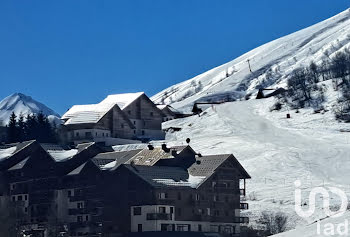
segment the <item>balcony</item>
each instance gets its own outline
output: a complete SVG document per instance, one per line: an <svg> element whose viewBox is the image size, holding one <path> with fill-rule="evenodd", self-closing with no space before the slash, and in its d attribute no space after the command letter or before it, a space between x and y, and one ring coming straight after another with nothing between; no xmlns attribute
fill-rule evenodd
<svg viewBox="0 0 350 237"><path fill-rule="evenodd" d="M166 213L147 213L146 219L149 220L172 220L172 214Z"/></svg>
<svg viewBox="0 0 350 237"><path fill-rule="evenodd" d="M246 190L244 189L240 189L240 195L242 196L246 196Z"/></svg>
<svg viewBox="0 0 350 237"><path fill-rule="evenodd" d="M248 224L249 222L249 218L247 217L235 217L234 219L234 223Z"/></svg>
<svg viewBox="0 0 350 237"><path fill-rule="evenodd" d="M249 206L248 203L240 203L240 209L243 210L248 210Z"/></svg>

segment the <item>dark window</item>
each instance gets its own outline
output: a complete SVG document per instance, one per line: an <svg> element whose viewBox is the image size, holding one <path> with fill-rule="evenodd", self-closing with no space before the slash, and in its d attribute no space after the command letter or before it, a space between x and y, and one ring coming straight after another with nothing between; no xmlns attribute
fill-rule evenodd
<svg viewBox="0 0 350 237"><path fill-rule="evenodd" d="M19 195L17 200L20 201L22 201L22 195Z"/></svg>
<svg viewBox="0 0 350 237"><path fill-rule="evenodd" d="M24 209L25 214L26 213L28 212L28 208L26 206Z"/></svg>
<svg viewBox="0 0 350 237"><path fill-rule="evenodd" d="M142 232L142 224L138 224L138 232Z"/></svg>
<svg viewBox="0 0 350 237"><path fill-rule="evenodd" d="M12 199L12 201L15 201L15 196L13 196Z"/></svg>
<svg viewBox="0 0 350 237"><path fill-rule="evenodd" d="M28 200L28 195L25 195L25 200Z"/></svg>
<svg viewBox="0 0 350 237"><path fill-rule="evenodd" d="M89 221L89 216L86 216L85 220L88 221Z"/></svg>
<svg viewBox="0 0 350 237"><path fill-rule="evenodd" d="M72 195L72 194L71 190L68 190L68 197L71 197Z"/></svg>
<svg viewBox="0 0 350 237"><path fill-rule="evenodd" d="M141 207L134 207L133 210L133 215L141 215Z"/></svg>
<svg viewBox="0 0 350 237"><path fill-rule="evenodd" d="M79 132L76 132L76 137L79 137Z"/></svg>
<svg viewBox="0 0 350 237"><path fill-rule="evenodd" d="M153 112L150 112L150 116L153 116Z"/></svg>
<svg viewBox="0 0 350 237"><path fill-rule="evenodd" d="M132 131L135 133L133 134L136 134L136 130Z"/></svg>
<svg viewBox="0 0 350 237"><path fill-rule="evenodd" d="M219 216L220 214L219 210L215 210L214 213L215 216Z"/></svg>
<svg viewBox="0 0 350 237"><path fill-rule="evenodd" d="M83 217L81 216L77 216L77 222L82 222L83 221Z"/></svg>
<svg viewBox="0 0 350 237"><path fill-rule="evenodd" d="M167 231L168 229L168 225L170 224L161 224L161 231Z"/></svg>
<svg viewBox="0 0 350 237"><path fill-rule="evenodd" d="M198 224L198 232L201 232L202 230L202 225L200 224Z"/></svg>
<svg viewBox="0 0 350 237"><path fill-rule="evenodd" d="M174 207L170 207L170 212L172 215L174 211Z"/></svg>
<svg viewBox="0 0 350 237"><path fill-rule="evenodd" d="M90 132L85 132L85 137L88 138L92 137L92 133Z"/></svg>
<svg viewBox="0 0 350 237"><path fill-rule="evenodd" d="M131 111L129 109L128 112L129 116L131 113Z"/></svg>
<svg viewBox="0 0 350 237"><path fill-rule="evenodd" d="M142 131L142 135L145 135L145 131L143 129Z"/></svg>
<svg viewBox="0 0 350 237"><path fill-rule="evenodd" d="M159 207L159 213L166 213L166 207Z"/></svg>
<svg viewBox="0 0 350 237"><path fill-rule="evenodd" d="M136 121L133 121L134 126L136 123Z"/></svg>

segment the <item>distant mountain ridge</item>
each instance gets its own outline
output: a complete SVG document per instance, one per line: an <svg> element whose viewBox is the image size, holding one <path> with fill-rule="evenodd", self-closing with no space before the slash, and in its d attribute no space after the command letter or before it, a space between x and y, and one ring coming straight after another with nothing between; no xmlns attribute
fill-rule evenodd
<svg viewBox="0 0 350 237"><path fill-rule="evenodd" d="M0 101L0 121L1 125L6 125L9 121L10 115L14 112L18 117L21 112L25 117L29 114L37 114L41 112L48 117L51 122L59 123L60 119L60 115L53 110L49 108L45 105L35 100L31 97L21 93L14 93Z"/></svg>
<svg viewBox="0 0 350 237"><path fill-rule="evenodd" d="M193 78L177 84L165 89L152 97L152 100L156 103L160 103L171 104L174 108L186 111L191 109L194 102L203 101L203 102L210 101L235 100L243 98L247 95L256 93L258 88L277 88L286 86L286 81L294 70L303 66L309 66L312 61L319 65L324 59L331 58L338 53L350 48L350 8L337 15L311 26L296 32L272 41L254 49L231 61L201 74Z"/></svg>

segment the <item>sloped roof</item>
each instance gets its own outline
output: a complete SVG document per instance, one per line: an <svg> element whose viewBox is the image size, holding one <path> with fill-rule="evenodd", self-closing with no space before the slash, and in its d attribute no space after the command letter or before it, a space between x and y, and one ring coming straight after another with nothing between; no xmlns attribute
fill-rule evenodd
<svg viewBox="0 0 350 237"><path fill-rule="evenodd" d="M72 106L62 117L63 120L66 120L65 125L72 124L77 124L96 123L109 111L116 105L122 110L142 95L145 93L143 92L139 92L137 93L128 93L120 94L108 95L104 100L97 104L77 105Z"/></svg>
<svg viewBox="0 0 350 237"><path fill-rule="evenodd" d="M224 162L230 158L233 162L234 160L235 167L240 173L242 178L250 178L249 174L246 171L232 154L224 154L220 155L214 155L198 157L196 162L188 169L190 174L197 176L209 176L214 173L216 169L220 167Z"/></svg>
<svg viewBox="0 0 350 237"><path fill-rule="evenodd" d="M141 178L152 186L158 188L175 188L177 187L182 188L186 187L187 188L197 188L202 182L206 177L196 176L189 175L187 171L181 168L177 167L166 167L154 166L132 165L123 165L128 169Z"/></svg>
<svg viewBox="0 0 350 237"><path fill-rule="evenodd" d="M117 104L121 110L125 109L125 108L137 99L145 93L143 92L138 92L136 93L127 93L119 94L109 95L100 103L111 104Z"/></svg>
<svg viewBox="0 0 350 237"><path fill-rule="evenodd" d="M154 150L144 149L140 152L132 159L135 165L143 165L152 166L156 163L161 159L170 159L174 158L174 156L173 152L177 152L175 153L178 154L184 150L187 146L175 146L169 148L169 152L165 152L161 147L154 147Z"/></svg>
<svg viewBox="0 0 350 237"><path fill-rule="evenodd" d="M21 161L12 167L8 169L9 171L14 170L22 169L25 165L29 159L31 157L27 157L27 158Z"/></svg>
<svg viewBox="0 0 350 237"><path fill-rule="evenodd" d="M137 149L137 150L124 151L116 152L118 151L112 152L101 153L92 158L92 162L93 162L102 169L110 169L115 170L118 166L127 162L137 154L141 151L141 149Z"/></svg>

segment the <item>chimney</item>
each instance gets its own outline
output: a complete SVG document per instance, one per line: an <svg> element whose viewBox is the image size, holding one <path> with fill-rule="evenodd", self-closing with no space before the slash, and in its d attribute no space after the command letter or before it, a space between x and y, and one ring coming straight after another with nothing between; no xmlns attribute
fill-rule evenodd
<svg viewBox="0 0 350 237"><path fill-rule="evenodd" d="M162 147L163 151L167 153L171 151L169 150L171 149L167 148L166 144L162 144Z"/></svg>
<svg viewBox="0 0 350 237"><path fill-rule="evenodd" d="M149 143L148 148L149 150L153 150L154 148L154 146L150 144Z"/></svg>

